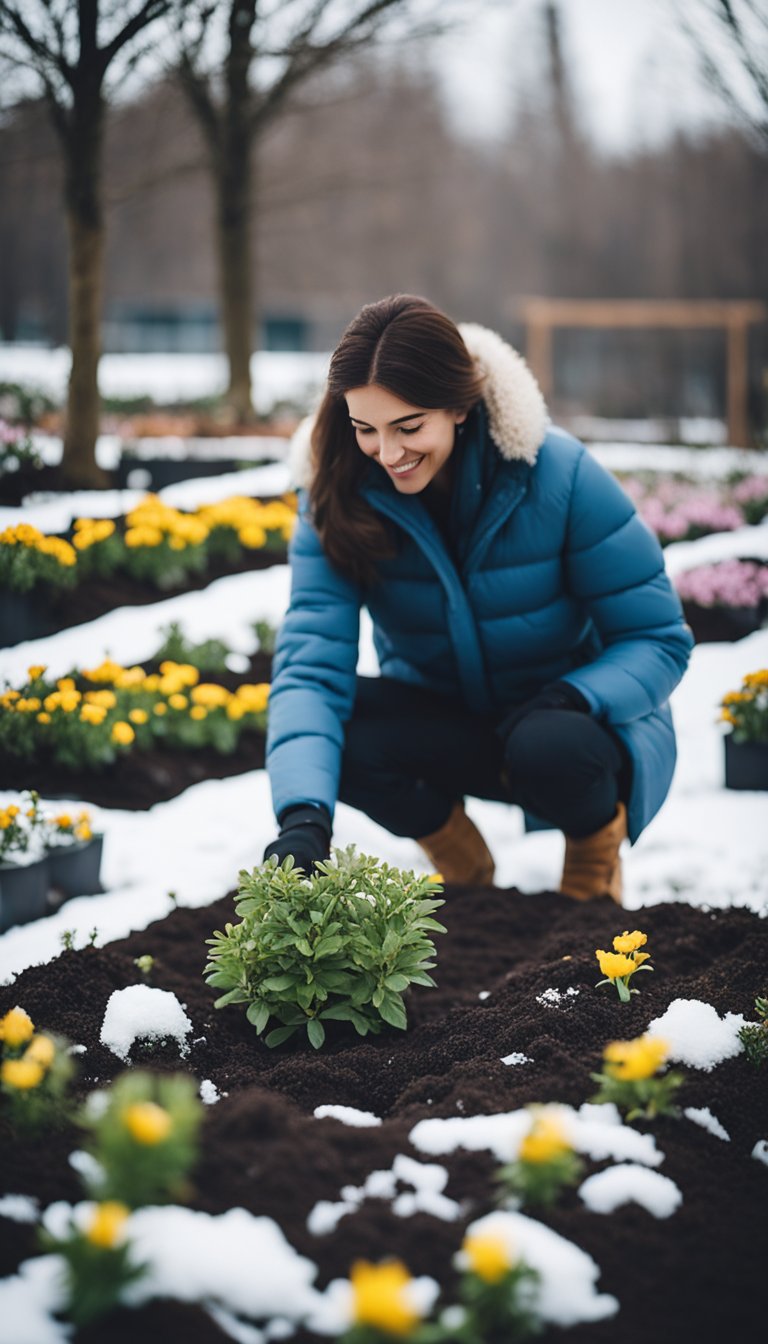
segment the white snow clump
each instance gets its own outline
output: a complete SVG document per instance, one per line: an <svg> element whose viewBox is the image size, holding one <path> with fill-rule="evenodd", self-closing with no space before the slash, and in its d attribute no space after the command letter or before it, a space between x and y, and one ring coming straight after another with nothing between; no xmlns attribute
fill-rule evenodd
<svg viewBox="0 0 768 1344"><path fill-rule="evenodd" d="M113 992L108 1000L100 1035L101 1042L124 1062L130 1063L131 1048L136 1040L160 1041L169 1037L178 1040L180 1056L185 1057L190 1052L186 1037L192 1030L192 1024L174 993L142 984L135 984Z"/></svg>
<svg viewBox="0 0 768 1344"><path fill-rule="evenodd" d="M741 1014L727 1013L722 1020L713 1005L694 999L674 999L661 1017L652 1020L646 1029L646 1033L663 1038L669 1044L670 1058L703 1071L710 1071L718 1064L742 1052L743 1046L737 1035L746 1020Z"/></svg>
<svg viewBox="0 0 768 1344"><path fill-rule="evenodd" d="M640 1205L657 1218L667 1218L682 1204L682 1195L677 1185L669 1178L659 1173L634 1164L628 1163L608 1168L587 1178L578 1189L583 1201L593 1213L612 1213L623 1204L634 1202Z"/></svg>

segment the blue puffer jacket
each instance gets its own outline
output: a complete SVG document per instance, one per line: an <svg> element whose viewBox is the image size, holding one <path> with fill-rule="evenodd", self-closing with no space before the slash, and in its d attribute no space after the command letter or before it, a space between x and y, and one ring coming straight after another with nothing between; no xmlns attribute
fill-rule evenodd
<svg viewBox="0 0 768 1344"><path fill-rule="evenodd" d="M522 702L551 680L565 678L582 692L596 718L611 725L627 746L633 763L633 786L628 808L628 836L633 843L665 800L677 755L668 697L684 672L694 642L666 573L661 548L613 477L570 435L551 426L535 380L522 359L492 331L468 325L459 328L469 349L486 374L485 399L472 410L460 445L451 503L452 555L420 496L399 494L386 473L371 461L361 489L371 506L400 525L403 542L397 555L381 564L382 582L364 590L330 568L308 514L306 492L300 489L300 517L291 543L292 593L275 652L269 711L267 763L276 815L297 802L323 803L334 814L346 724L354 704L360 607L368 606L382 675L462 697L472 711L491 711Z"/></svg>

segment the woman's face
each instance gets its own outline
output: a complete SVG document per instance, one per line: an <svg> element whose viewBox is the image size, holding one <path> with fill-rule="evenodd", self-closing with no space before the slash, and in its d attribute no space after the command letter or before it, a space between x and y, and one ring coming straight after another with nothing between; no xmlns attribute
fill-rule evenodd
<svg viewBox="0 0 768 1344"><path fill-rule="evenodd" d="M345 399L359 447L385 470L401 493L418 493L438 475L453 451L456 425L467 419L465 411L420 408L401 400L390 392L374 384L351 389Z"/></svg>

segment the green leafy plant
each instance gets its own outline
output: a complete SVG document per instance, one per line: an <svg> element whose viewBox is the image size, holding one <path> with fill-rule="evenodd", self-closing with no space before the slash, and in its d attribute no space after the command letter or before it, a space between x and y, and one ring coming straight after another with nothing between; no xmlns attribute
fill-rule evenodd
<svg viewBox="0 0 768 1344"><path fill-rule="evenodd" d="M79 1117L79 1123L91 1134L86 1146L98 1164L88 1182L91 1195L100 1200L119 1201L134 1209L143 1205L183 1200L189 1190L189 1174L197 1156L202 1107L193 1080L181 1074L166 1076L139 1071L119 1075L108 1092L90 1097Z"/></svg>
<svg viewBox="0 0 768 1344"><path fill-rule="evenodd" d="M277 631L267 620L260 620L253 623L252 628L257 637L258 641L259 651L268 654L273 654L275 650Z"/></svg>
<svg viewBox="0 0 768 1344"><path fill-rule="evenodd" d="M763 1065L768 1059L768 997L756 997L755 1002L755 1009L760 1021L756 1023L749 1023L740 1028L738 1035L744 1046L744 1050L749 1062L758 1067Z"/></svg>
<svg viewBox="0 0 768 1344"><path fill-rule="evenodd" d="M304 1027L312 1047L319 1048L325 1040L324 1021L349 1021L360 1035L379 1032L385 1024L404 1030L408 1026L403 994L413 983L433 988L434 947L429 934L446 930L431 916L444 902L434 896L441 888L433 878L400 871L350 847L333 850L332 858L318 865L310 878L288 857L279 866L275 856L251 872L241 871L236 911L241 920L207 940L211 948L204 974L209 985L225 991L214 1006L247 1003L247 1017L261 1036L272 1019L278 1024L265 1036L267 1046L278 1046Z"/></svg>
<svg viewBox="0 0 768 1344"><path fill-rule="evenodd" d="M496 1178L500 1185L503 1197L510 1196L522 1206L547 1206L554 1203L560 1192L565 1186L574 1184L580 1179L584 1164L575 1152L558 1106L530 1106L531 1126L520 1143L516 1159L500 1168Z"/></svg>
<svg viewBox="0 0 768 1344"><path fill-rule="evenodd" d="M153 661L171 660L177 663L190 665L205 673L221 673L227 670L227 658L231 651L227 644L217 639L210 639L196 643L188 639L177 622L173 622L163 629L164 642L156 654Z"/></svg>

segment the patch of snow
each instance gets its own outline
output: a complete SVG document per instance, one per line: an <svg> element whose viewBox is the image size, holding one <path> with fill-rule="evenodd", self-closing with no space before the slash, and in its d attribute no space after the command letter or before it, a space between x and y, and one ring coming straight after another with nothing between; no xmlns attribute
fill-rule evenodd
<svg viewBox="0 0 768 1344"><path fill-rule="evenodd" d="M242 1320L233 1313L218 1304L210 1304L207 1309L209 1316L225 1335L236 1341L236 1344L263 1344L267 1337L266 1333L257 1327Z"/></svg>
<svg viewBox="0 0 768 1344"><path fill-rule="evenodd" d="M601 1271L591 1257L580 1248L543 1224L518 1212L497 1210L471 1223L467 1229L467 1235L487 1235L500 1238L508 1248L511 1263L520 1258L541 1276L533 1292L534 1309L544 1322L566 1327L586 1321L601 1320L616 1314L620 1303L611 1295L598 1293L595 1287ZM455 1257L457 1268L464 1268L467 1262L461 1250Z"/></svg>
<svg viewBox="0 0 768 1344"><path fill-rule="evenodd" d="M637 1203L658 1218L667 1218L682 1204L682 1194L673 1180L659 1173L638 1165L627 1163L608 1168L587 1178L578 1189L583 1201L592 1212L604 1214L613 1212L622 1205L631 1202Z"/></svg>
<svg viewBox="0 0 768 1344"><path fill-rule="evenodd" d="M725 1141L730 1141L730 1136L723 1126L707 1107L701 1108L687 1107L683 1112L686 1118L705 1129L713 1135Z"/></svg>
<svg viewBox="0 0 768 1344"><path fill-rule="evenodd" d="M54 1317L65 1305L65 1293L63 1279L63 1261L59 1255L45 1255L24 1261L16 1274L0 1280L0 1316L7 1339L15 1344L66 1344L71 1338L72 1330L70 1326Z"/></svg>
<svg viewBox="0 0 768 1344"><path fill-rule="evenodd" d="M427 1119L418 1122L409 1133L410 1142L421 1151L434 1155L444 1155L461 1148L471 1151L490 1150L501 1164L516 1160L520 1144L530 1129L532 1115L524 1108L511 1112L489 1115ZM615 1106L591 1106L578 1113L568 1106L563 1105L556 1108L559 1120L575 1150L586 1154L596 1161L612 1158L616 1160L628 1159L650 1167L658 1166L663 1160L663 1154L656 1149L655 1138L616 1121ZM596 1112L607 1111L605 1118Z"/></svg>
<svg viewBox="0 0 768 1344"><path fill-rule="evenodd" d="M73 1044L68 1048L67 1053L71 1055L79 1055L87 1052L87 1047L83 1044Z"/></svg>
<svg viewBox="0 0 768 1344"><path fill-rule="evenodd" d="M491 991L480 991L478 994L478 999L482 1001L487 1000L490 996Z"/></svg>
<svg viewBox="0 0 768 1344"><path fill-rule="evenodd" d="M529 1062L533 1062L532 1058L521 1052L513 1052L505 1057L501 1057L501 1062L506 1065L519 1065Z"/></svg>
<svg viewBox="0 0 768 1344"><path fill-rule="evenodd" d="M768 1140L762 1139L756 1142L752 1151L751 1156L767 1165L768 1165Z"/></svg>
<svg viewBox="0 0 768 1344"><path fill-rule="evenodd" d="M170 1038L177 1040L182 1059L189 1053L189 1047L186 1037L192 1030L192 1024L174 993L138 983L113 992L108 1001L100 1034L101 1042L124 1062L130 1062L130 1053L135 1040L146 1040L157 1042Z"/></svg>
<svg viewBox="0 0 768 1344"><path fill-rule="evenodd" d="M439 1164L419 1162L404 1154L397 1154L390 1169L371 1172L361 1187L343 1186L340 1201L319 1200L310 1212L307 1221L308 1230L314 1235L321 1236L334 1231L343 1216L358 1209L367 1197L392 1200L392 1210L397 1216L408 1217L420 1211L445 1221L453 1221L460 1216L462 1206L442 1193L449 1177L446 1169ZM396 1195L396 1187L398 1182L413 1188Z"/></svg>
<svg viewBox="0 0 768 1344"><path fill-rule="evenodd" d="M669 1043L669 1058L698 1069L709 1072L718 1064L743 1052L743 1046L737 1033L747 1020L740 1014L727 1013L722 1020L713 1005L694 999L674 999L661 1017L653 1019L646 1029L646 1033L660 1037Z"/></svg>
<svg viewBox="0 0 768 1344"><path fill-rule="evenodd" d="M17 1222L28 1223L35 1223L38 1219L38 1201L34 1198L24 1195L7 1194L0 1197L0 1217Z"/></svg>
<svg viewBox="0 0 768 1344"><path fill-rule="evenodd" d="M382 1125L382 1120L373 1113L342 1105L329 1104L316 1107L313 1113L316 1119L333 1118L344 1124L355 1127L373 1127Z"/></svg>
<svg viewBox="0 0 768 1344"><path fill-rule="evenodd" d="M83 1150L75 1150L68 1157L69 1164L84 1180L89 1185L98 1186L104 1179L106 1174L102 1165L93 1155ZM107 1093L100 1093L99 1096L107 1097Z"/></svg>
<svg viewBox="0 0 768 1344"><path fill-rule="evenodd" d="M542 1005L553 1006L561 1003L577 996L580 991L573 987L568 987L565 991L561 991L553 987L545 989L541 994L536 996L536 1002Z"/></svg>
<svg viewBox="0 0 768 1344"><path fill-rule="evenodd" d="M220 1099L220 1094L215 1084L209 1079L204 1079L200 1085L199 1094L204 1104L209 1105L216 1104Z"/></svg>

